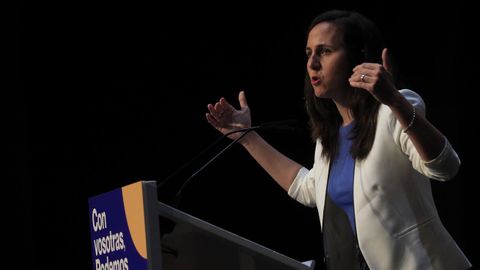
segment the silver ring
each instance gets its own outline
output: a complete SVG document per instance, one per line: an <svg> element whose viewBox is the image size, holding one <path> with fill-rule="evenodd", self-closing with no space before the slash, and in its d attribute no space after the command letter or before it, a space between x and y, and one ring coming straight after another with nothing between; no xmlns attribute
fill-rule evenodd
<svg viewBox="0 0 480 270"><path fill-rule="evenodd" d="M365 80L364 80L366 76L365 74L361 74L360 79L361 81L365 83Z"/></svg>

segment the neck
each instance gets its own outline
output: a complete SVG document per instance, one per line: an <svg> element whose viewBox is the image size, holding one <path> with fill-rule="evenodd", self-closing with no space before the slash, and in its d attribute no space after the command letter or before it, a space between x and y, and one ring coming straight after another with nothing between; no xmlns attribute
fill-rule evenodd
<svg viewBox="0 0 480 270"><path fill-rule="evenodd" d="M342 118L343 122L343 124L341 125L345 126L349 124L354 120L350 108L344 100L344 102L340 102L336 100L333 100Z"/></svg>

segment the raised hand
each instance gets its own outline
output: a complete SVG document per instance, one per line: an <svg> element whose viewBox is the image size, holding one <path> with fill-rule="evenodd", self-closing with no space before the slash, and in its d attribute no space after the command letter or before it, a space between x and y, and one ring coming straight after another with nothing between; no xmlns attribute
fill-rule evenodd
<svg viewBox="0 0 480 270"><path fill-rule="evenodd" d="M251 119L250 110L248 106L246 97L244 91L241 91L238 98L240 106L239 110L236 109L228 102L223 97L217 102L213 105L208 103L207 107L209 111L206 115L207 120L209 123L223 134L225 134L229 132L237 129L248 128L251 126ZM241 136L241 132L237 133L234 133L228 136L229 138L234 140Z"/></svg>
<svg viewBox="0 0 480 270"><path fill-rule="evenodd" d="M387 48L384 48L382 52L382 64L372 63L363 63L357 66L353 69L353 73L349 80L351 86L364 89L368 91L380 102L386 105L390 105L394 102L398 92L395 86L391 71L391 66Z"/></svg>

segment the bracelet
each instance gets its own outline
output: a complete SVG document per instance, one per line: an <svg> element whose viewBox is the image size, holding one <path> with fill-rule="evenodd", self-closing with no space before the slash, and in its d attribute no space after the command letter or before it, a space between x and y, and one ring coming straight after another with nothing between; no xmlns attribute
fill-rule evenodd
<svg viewBox="0 0 480 270"><path fill-rule="evenodd" d="M407 133L410 128L411 130L411 128L413 125L416 117L416 113L415 108L416 107L412 106L412 116L411 120L405 129L402 130L404 131L402 132Z"/></svg>

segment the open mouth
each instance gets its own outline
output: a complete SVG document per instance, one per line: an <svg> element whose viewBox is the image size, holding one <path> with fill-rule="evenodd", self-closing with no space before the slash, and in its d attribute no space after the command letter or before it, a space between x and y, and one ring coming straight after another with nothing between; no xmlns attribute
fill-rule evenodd
<svg viewBox="0 0 480 270"><path fill-rule="evenodd" d="M311 79L311 84L315 86L319 85L321 82L319 77L317 76L312 76Z"/></svg>

